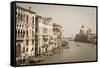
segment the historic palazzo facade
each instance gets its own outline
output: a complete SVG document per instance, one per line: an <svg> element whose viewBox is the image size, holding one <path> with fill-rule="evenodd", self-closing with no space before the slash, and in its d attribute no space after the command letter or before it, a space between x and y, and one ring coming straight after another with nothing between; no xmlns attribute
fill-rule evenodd
<svg viewBox="0 0 100 68"><path fill-rule="evenodd" d="M39 15L36 14L36 12L31 11L31 7L30 6L28 11L27 9L17 6L16 7L16 60L22 59L26 59L30 56L35 56L40 55L46 52L48 52L60 46L61 46L61 28L63 28L59 25L54 23L53 22L52 18L47 17L43 17Z"/></svg>

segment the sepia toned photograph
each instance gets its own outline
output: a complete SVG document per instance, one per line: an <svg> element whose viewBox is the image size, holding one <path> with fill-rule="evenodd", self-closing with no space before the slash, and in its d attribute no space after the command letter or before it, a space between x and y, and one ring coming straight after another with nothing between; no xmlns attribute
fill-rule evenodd
<svg viewBox="0 0 100 68"><path fill-rule="evenodd" d="M16 57L15 55L16 61L16 65L33 65L46 64L61 63L65 63L82 62L97 61L97 28L97 18L97 7L93 6L82 6L64 5L48 4L32 3L16 3L16 24L16 51Z"/></svg>

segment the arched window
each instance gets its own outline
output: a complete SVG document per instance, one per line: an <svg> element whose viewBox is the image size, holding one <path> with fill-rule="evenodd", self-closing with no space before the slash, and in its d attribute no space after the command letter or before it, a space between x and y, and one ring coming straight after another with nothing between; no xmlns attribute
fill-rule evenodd
<svg viewBox="0 0 100 68"><path fill-rule="evenodd" d="M18 29L18 37L20 37L20 29Z"/></svg>
<svg viewBox="0 0 100 68"><path fill-rule="evenodd" d="M33 47L32 50L30 51L33 51Z"/></svg>
<svg viewBox="0 0 100 68"><path fill-rule="evenodd" d="M23 53L25 53L25 47L23 47Z"/></svg>
<svg viewBox="0 0 100 68"><path fill-rule="evenodd" d="M32 37L34 37L34 31L32 29Z"/></svg>
<svg viewBox="0 0 100 68"><path fill-rule="evenodd" d="M34 44L34 40L32 40L32 46Z"/></svg>
<svg viewBox="0 0 100 68"><path fill-rule="evenodd" d="M23 32L21 28L21 38L23 36Z"/></svg>
<svg viewBox="0 0 100 68"><path fill-rule="evenodd" d="M28 42L30 41L26 40L26 46L28 46Z"/></svg>
<svg viewBox="0 0 100 68"><path fill-rule="evenodd" d="M27 47L26 52L28 52L28 48Z"/></svg>
<svg viewBox="0 0 100 68"><path fill-rule="evenodd" d="M18 23L20 20L20 13L18 11Z"/></svg>
<svg viewBox="0 0 100 68"><path fill-rule="evenodd" d="M25 22L25 14L23 14L23 22Z"/></svg>
<svg viewBox="0 0 100 68"><path fill-rule="evenodd" d="M21 12L21 21L22 23L23 14Z"/></svg>
<svg viewBox="0 0 100 68"><path fill-rule="evenodd" d="M28 38L28 29L26 32Z"/></svg>
<svg viewBox="0 0 100 68"><path fill-rule="evenodd" d="M23 30L23 38L25 35L25 30Z"/></svg>
<svg viewBox="0 0 100 68"><path fill-rule="evenodd" d="M28 24L28 14L27 16L27 19L26 20Z"/></svg>
<svg viewBox="0 0 100 68"><path fill-rule="evenodd" d="M21 55L21 45L18 43L16 46L16 57L20 57Z"/></svg>
<svg viewBox="0 0 100 68"><path fill-rule="evenodd" d="M32 18L32 24L34 27L34 15Z"/></svg>

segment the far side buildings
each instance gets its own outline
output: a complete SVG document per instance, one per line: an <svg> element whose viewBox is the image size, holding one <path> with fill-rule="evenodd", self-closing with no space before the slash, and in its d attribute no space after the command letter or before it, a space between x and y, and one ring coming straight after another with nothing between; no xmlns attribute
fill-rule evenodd
<svg viewBox="0 0 100 68"><path fill-rule="evenodd" d="M91 32L93 31L90 29L88 29L85 33L84 28L83 24L78 35L77 33L74 40L76 41L83 42L92 43L96 43L96 34Z"/></svg>
<svg viewBox="0 0 100 68"><path fill-rule="evenodd" d="M61 32L61 28L63 28L59 25L55 23L53 23L53 36L54 44L53 48L56 48L61 46L61 38L62 40Z"/></svg>
<svg viewBox="0 0 100 68"><path fill-rule="evenodd" d="M52 18L40 17L42 16L36 15L36 23L35 24L36 28L35 39L36 37L35 42L35 54L37 55L45 53L43 52L47 52L51 50L52 50L53 42L53 27ZM51 43L52 43L52 44L51 45Z"/></svg>
<svg viewBox="0 0 100 68"><path fill-rule="evenodd" d="M36 12L31 11L31 7L30 6L28 11L27 9L17 6L16 7L16 61L20 59L25 59L26 57L26 59L30 56L35 56L40 55L46 52L48 52L60 46L61 46L61 29L62 27L60 25L53 23L52 18L44 17L41 16L36 14Z"/></svg>

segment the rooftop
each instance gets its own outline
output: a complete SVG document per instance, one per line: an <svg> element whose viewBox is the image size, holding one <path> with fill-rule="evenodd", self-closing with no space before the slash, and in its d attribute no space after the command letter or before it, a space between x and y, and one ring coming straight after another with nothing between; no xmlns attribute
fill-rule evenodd
<svg viewBox="0 0 100 68"><path fill-rule="evenodd" d="M25 8L18 6L15 7L18 8L31 13L36 14L36 12L31 11Z"/></svg>
<svg viewBox="0 0 100 68"><path fill-rule="evenodd" d="M61 27L61 28L63 27L55 23L53 23L53 26Z"/></svg>

